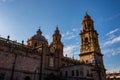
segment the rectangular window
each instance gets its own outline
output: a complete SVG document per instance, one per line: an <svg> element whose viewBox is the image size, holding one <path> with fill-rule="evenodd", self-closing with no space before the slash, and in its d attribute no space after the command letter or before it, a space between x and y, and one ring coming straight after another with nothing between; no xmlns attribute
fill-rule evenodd
<svg viewBox="0 0 120 80"><path fill-rule="evenodd" d="M76 76L79 76L79 72L80 71L76 70Z"/></svg>
<svg viewBox="0 0 120 80"><path fill-rule="evenodd" d="M5 76L5 74L1 73L0 74L0 80L4 80Z"/></svg>
<svg viewBox="0 0 120 80"><path fill-rule="evenodd" d="M80 74L80 76L83 76L83 71L81 69Z"/></svg>
<svg viewBox="0 0 120 80"><path fill-rule="evenodd" d="M49 66L52 67L54 66L54 61L53 57L50 57L49 62Z"/></svg>
<svg viewBox="0 0 120 80"><path fill-rule="evenodd" d="M65 75L67 78L68 74L68 73L69 72L65 71Z"/></svg>
<svg viewBox="0 0 120 80"><path fill-rule="evenodd" d="M72 76L74 76L74 70L72 70Z"/></svg>
<svg viewBox="0 0 120 80"><path fill-rule="evenodd" d="M62 76L62 72L60 72L60 76Z"/></svg>

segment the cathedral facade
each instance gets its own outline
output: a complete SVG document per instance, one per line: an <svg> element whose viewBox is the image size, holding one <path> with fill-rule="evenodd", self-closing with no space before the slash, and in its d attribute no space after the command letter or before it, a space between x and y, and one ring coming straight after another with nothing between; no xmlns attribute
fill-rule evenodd
<svg viewBox="0 0 120 80"><path fill-rule="evenodd" d="M90 16L87 14L86 13L82 22L82 29L80 33L81 42L80 55L79 53L80 59L81 60L76 60L63 55L64 54L63 51L64 46L61 40L62 36L61 37L60 31L57 26L52 37L53 39L49 46L48 43L46 39L42 34L42 32L39 28L38 30L35 35L34 35L27 41L27 45L24 44L24 41L21 42L23 43L19 43L15 41L10 40L10 38L8 35L7 39L1 37L0 40L0 80L106 80L106 74L103 62L103 56L100 49L98 38L98 34L96 30L94 28L94 23Z"/></svg>

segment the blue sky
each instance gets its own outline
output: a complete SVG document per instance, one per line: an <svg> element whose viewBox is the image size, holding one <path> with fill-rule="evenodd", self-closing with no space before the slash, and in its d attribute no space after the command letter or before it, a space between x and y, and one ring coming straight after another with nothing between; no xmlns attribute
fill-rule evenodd
<svg viewBox="0 0 120 80"><path fill-rule="evenodd" d="M59 26L60 31L62 35L62 41L64 45L64 54L67 54L71 58L74 54L74 58L79 58L78 53L79 55L80 43L80 38L79 34L81 29L81 23L84 17L86 10L88 13L94 21L94 26L97 31L99 34L99 41L101 48L102 54L104 54L104 58L103 56L105 66L108 72L120 71L120 61L119 63L120 57L120 5L120 1L118 0L0 0L0 36L6 38L9 34L11 40L16 40L20 43L23 39L26 42L31 36L35 34L39 27L40 25L44 36L48 39L49 43L52 41L52 35L57 25Z"/></svg>

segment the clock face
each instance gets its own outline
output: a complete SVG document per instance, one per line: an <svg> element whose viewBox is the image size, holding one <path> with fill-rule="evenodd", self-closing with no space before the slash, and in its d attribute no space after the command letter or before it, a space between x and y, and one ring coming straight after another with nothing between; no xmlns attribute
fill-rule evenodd
<svg viewBox="0 0 120 80"><path fill-rule="evenodd" d="M51 47L50 50L51 53L54 53L55 52L55 48L53 47Z"/></svg>

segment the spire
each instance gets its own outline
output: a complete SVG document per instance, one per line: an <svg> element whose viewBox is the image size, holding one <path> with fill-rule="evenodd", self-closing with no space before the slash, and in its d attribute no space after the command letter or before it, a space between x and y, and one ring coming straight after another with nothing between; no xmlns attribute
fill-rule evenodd
<svg viewBox="0 0 120 80"><path fill-rule="evenodd" d="M86 12L86 16L88 16L87 10Z"/></svg>
<svg viewBox="0 0 120 80"><path fill-rule="evenodd" d="M84 19L91 19L91 18L88 13L87 11L86 11Z"/></svg>
<svg viewBox="0 0 120 80"><path fill-rule="evenodd" d="M58 24L55 31L55 34L59 34Z"/></svg>
<svg viewBox="0 0 120 80"><path fill-rule="evenodd" d="M82 25L83 23L86 27L87 23L89 26L91 24L93 27L93 23L94 23L87 11L86 12L84 18L82 22Z"/></svg>
<svg viewBox="0 0 120 80"><path fill-rule="evenodd" d="M53 42L58 42L56 43L61 42L61 36L60 32L58 28L58 24L54 32L53 37Z"/></svg>
<svg viewBox="0 0 120 80"><path fill-rule="evenodd" d="M57 24L56 30L58 30L58 26Z"/></svg>
<svg viewBox="0 0 120 80"><path fill-rule="evenodd" d="M42 33L41 28L40 30L40 25L39 28L36 33L39 35L43 34Z"/></svg>

